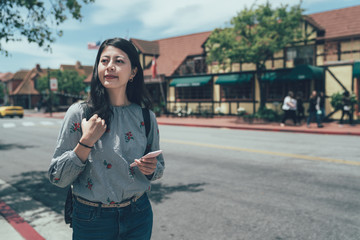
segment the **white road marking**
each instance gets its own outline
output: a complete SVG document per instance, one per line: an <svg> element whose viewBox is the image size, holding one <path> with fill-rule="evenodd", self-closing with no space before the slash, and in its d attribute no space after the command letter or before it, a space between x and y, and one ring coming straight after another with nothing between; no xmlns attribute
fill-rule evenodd
<svg viewBox="0 0 360 240"><path fill-rule="evenodd" d="M22 125L27 127L29 126L33 126L36 124L32 122L23 122Z"/></svg>
<svg viewBox="0 0 360 240"><path fill-rule="evenodd" d="M53 122L45 121L41 121L40 124L47 126L54 125L54 123Z"/></svg>
<svg viewBox="0 0 360 240"><path fill-rule="evenodd" d="M3 126L5 128L11 128L16 127L16 124L14 123L4 123Z"/></svg>

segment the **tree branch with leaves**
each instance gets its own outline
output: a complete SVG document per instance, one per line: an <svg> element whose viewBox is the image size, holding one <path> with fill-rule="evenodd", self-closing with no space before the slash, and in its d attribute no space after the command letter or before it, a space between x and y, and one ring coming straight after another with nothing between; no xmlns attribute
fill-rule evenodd
<svg viewBox="0 0 360 240"><path fill-rule="evenodd" d="M9 53L6 49L6 43L13 41L23 41L25 39L30 43L35 43L44 50L51 51L51 47L50 44L54 42L56 38L55 36L61 37L63 33L62 30L57 30L53 27L57 27L69 19L69 16L74 19L81 21L82 20L81 9L83 4L88 4L93 2L96 0L52 0L48 1L30 0L0 0L0 53L4 54L8 57Z"/></svg>
<svg viewBox="0 0 360 240"><path fill-rule="evenodd" d="M264 108L266 103L264 85L261 79L262 74L266 71L265 63L272 58L274 54L282 50L286 47L304 39L303 32L301 28L303 20L302 14L304 10L301 7L301 0L300 3L291 7L287 5L282 5L277 8L273 8L269 2L256 6L255 4L250 8L245 8L230 20L230 27L215 29L211 34L205 45L207 50L207 63L217 62L221 65L228 63L253 63L256 67L256 77L260 90L260 108Z"/></svg>

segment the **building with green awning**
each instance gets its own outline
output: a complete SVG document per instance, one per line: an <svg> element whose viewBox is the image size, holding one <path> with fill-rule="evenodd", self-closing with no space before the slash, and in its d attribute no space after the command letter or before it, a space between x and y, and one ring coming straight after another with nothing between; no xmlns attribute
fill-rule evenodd
<svg viewBox="0 0 360 240"><path fill-rule="evenodd" d="M283 77L293 81L304 80L308 79L309 80L315 80L320 81L324 79L324 70L322 67L318 67L310 65L299 65L292 69L288 74L283 76Z"/></svg>
<svg viewBox="0 0 360 240"><path fill-rule="evenodd" d="M253 77L253 74L232 74L230 75L220 75L216 81L215 84L224 85L232 85L239 84L243 83L250 82Z"/></svg>
<svg viewBox="0 0 360 240"><path fill-rule="evenodd" d="M178 78L174 78L171 82L169 86L174 87L191 87L202 86L208 84L211 79L211 76L203 76L199 77L190 77Z"/></svg>

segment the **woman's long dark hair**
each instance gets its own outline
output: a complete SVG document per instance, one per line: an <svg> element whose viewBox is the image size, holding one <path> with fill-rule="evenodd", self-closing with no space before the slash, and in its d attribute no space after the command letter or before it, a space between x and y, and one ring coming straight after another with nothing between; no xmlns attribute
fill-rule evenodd
<svg viewBox="0 0 360 240"><path fill-rule="evenodd" d="M132 81L127 83L126 92L127 97L130 102L137 104L142 107L151 108L151 101L147 91L145 87L144 80L143 71L142 67L140 63L138 51L130 41L120 38L112 38L104 41L101 45L98 51L94 67L93 74L91 81L91 87L89 99L87 105L89 109L90 117L95 113L105 120L106 123L109 127L110 120L113 114L110 101L109 96L105 88L100 81L98 74L98 66L102 52L108 46L112 46L117 48L123 51L127 54L129 59L131 63L131 68L133 69L137 68L137 72Z"/></svg>

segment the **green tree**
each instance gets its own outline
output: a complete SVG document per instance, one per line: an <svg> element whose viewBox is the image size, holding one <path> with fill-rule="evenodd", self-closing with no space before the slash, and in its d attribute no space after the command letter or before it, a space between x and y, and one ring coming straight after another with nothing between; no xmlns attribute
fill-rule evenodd
<svg viewBox="0 0 360 240"><path fill-rule="evenodd" d="M54 35L62 36L62 31L49 26L58 26L67 20L69 15L74 19L81 21L82 17L81 12L82 4L88 4L96 0L54 0L50 1L34 0L0 0L0 40L5 40L5 43L12 41L22 41L25 37L29 43L33 42L46 50L51 50L50 43L54 43L55 39ZM8 56L8 52L0 42L0 52Z"/></svg>
<svg viewBox="0 0 360 240"><path fill-rule="evenodd" d="M55 78L57 79L58 83L58 92L62 94L80 95L84 92L85 86L84 82L82 81L87 77L85 76L81 76L75 71L67 71L53 70L51 71L50 72L50 78L54 77ZM49 88L49 81L48 76L40 77L37 81L37 90L42 93L46 92Z"/></svg>
<svg viewBox="0 0 360 240"><path fill-rule="evenodd" d="M230 27L215 29L211 34L205 45L207 50L207 63L217 62L224 68L233 63L253 63L256 67L256 78L258 82L260 90L260 109L264 108L266 103L265 94L265 84L260 80L263 73L266 71L265 62L273 57L274 54L280 51L285 47L295 43L304 39L303 33L301 29L303 9L301 7L301 2L297 5L290 7L287 5L282 5L274 10L269 2L259 5L255 8L255 4L250 8L245 8L230 20Z"/></svg>
<svg viewBox="0 0 360 240"><path fill-rule="evenodd" d="M5 92L5 87L3 83L1 81L0 84L0 103L4 102L5 93L4 90Z"/></svg>

